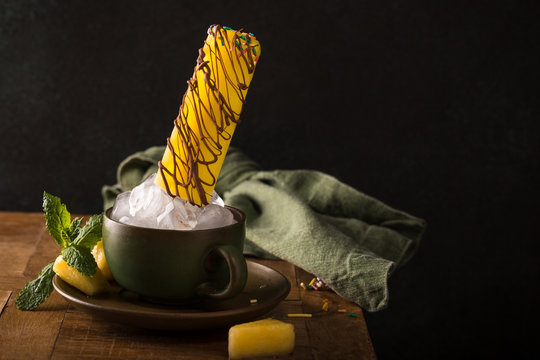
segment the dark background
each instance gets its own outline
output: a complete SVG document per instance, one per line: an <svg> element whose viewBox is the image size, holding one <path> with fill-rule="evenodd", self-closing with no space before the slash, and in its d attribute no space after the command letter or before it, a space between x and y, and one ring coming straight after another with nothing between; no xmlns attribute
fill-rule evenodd
<svg viewBox="0 0 540 360"><path fill-rule="evenodd" d="M43 189L61 197L73 213L90 213L102 211L101 185L115 183L115 168L125 156L153 145L165 145L209 24L218 23L253 32L261 42L263 51L233 143L268 169L312 168L334 175L342 181L397 208L426 219L429 226L417 255L390 278L390 304L387 310L365 315L379 359L508 358L531 358L538 356L539 252L538 209L539 155L539 58L534 56L540 35L539 10L525 2L467 1L312 1L290 2L262 1L239 2L125 1L0 1L0 211L40 211Z"/></svg>

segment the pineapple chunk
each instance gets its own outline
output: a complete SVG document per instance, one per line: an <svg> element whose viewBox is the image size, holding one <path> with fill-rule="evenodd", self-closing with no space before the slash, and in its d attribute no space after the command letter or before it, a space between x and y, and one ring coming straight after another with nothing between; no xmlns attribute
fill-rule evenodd
<svg viewBox="0 0 540 360"><path fill-rule="evenodd" d="M93 249L92 252L93 255L98 267L107 280L113 280L113 277L105 257L103 245L103 240L100 240Z"/></svg>
<svg viewBox="0 0 540 360"><path fill-rule="evenodd" d="M59 255L56 260L53 266L53 270L60 278L81 291L87 295L92 296L101 293L110 291L110 285L98 268L95 274L90 277L82 274L74 268L70 266L63 260L62 255Z"/></svg>
<svg viewBox="0 0 540 360"><path fill-rule="evenodd" d="M265 356L282 355L291 353L294 348L295 338L294 325L273 319L269 318L261 320L235 325L229 329L228 340L228 350L230 359L236 359L259 356Z"/></svg>

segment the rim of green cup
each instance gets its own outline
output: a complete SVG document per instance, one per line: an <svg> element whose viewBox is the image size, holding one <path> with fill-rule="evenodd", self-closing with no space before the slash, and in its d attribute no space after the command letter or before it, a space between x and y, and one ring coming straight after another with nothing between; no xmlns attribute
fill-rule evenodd
<svg viewBox="0 0 540 360"><path fill-rule="evenodd" d="M108 220L120 225L131 228L143 229L147 231L172 232L200 232L213 231L241 226L243 226L246 220L246 214L241 210L232 206L224 205L224 208L226 208L233 213L233 217L236 221L235 223L224 226L211 228L201 229L165 229L149 227L127 224L114 219L110 215L113 209L113 207L108 208L105 212L104 215Z"/></svg>

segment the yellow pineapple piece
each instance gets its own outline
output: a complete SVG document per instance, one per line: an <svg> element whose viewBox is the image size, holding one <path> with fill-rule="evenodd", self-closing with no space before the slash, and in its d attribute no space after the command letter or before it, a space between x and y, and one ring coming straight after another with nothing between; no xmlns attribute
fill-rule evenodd
<svg viewBox="0 0 540 360"><path fill-rule="evenodd" d="M235 325L229 329L228 340L228 350L230 359L237 359L249 357L281 355L288 354L293 351L295 342L294 325L277 320L269 318L261 320Z"/></svg>
<svg viewBox="0 0 540 360"><path fill-rule="evenodd" d="M113 277L107 262L105 256L103 245L103 240L100 240L93 249L92 252L93 255L98 267L101 271L104 276L107 280L113 280Z"/></svg>
<svg viewBox="0 0 540 360"><path fill-rule="evenodd" d="M110 289L110 285L99 269L97 269L95 274L91 277L82 274L74 268L68 265L64 259L63 261L62 255L59 255L56 260L53 266L53 270L60 278L87 295L92 296L101 293L108 292Z"/></svg>

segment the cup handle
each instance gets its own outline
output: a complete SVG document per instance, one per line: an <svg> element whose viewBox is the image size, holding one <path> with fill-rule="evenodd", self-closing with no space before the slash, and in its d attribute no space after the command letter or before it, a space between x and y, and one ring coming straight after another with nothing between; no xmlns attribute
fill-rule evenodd
<svg viewBox="0 0 540 360"><path fill-rule="evenodd" d="M245 259L242 253L236 248L230 245L219 245L214 248L225 260L229 269L229 282L223 290L218 290L211 284L207 282L200 285L197 291L198 296L202 296L217 299L223 299L231 297L239 293L244 287L247 280L247 267Z"/></svg>

